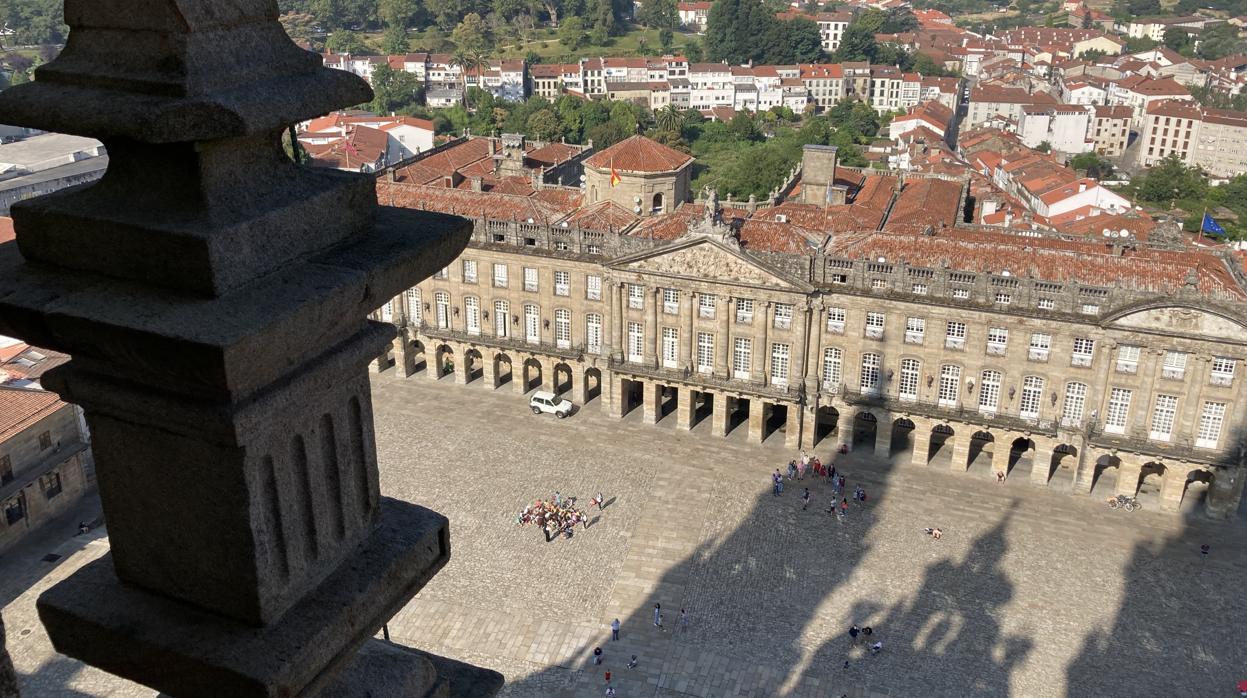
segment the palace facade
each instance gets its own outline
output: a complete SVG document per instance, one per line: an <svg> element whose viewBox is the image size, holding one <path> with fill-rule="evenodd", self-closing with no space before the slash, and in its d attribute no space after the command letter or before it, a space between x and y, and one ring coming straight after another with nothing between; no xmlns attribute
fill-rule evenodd
<svg viewBox="0 0 1247 698"><path fill-rule="evenodd" d="M400 336L375 368L521 393L542 387L616 418L638 410L646 423L664 421L717 438L741 430L755 443L781 438L788 448L828 452L843 446L908 465L1024 478L1034 485L1082 494L1136 494L1162 509L1231 516L1242 493L1244 408L1239 367L1247 358L1247 278L1230 253L1179 245L1151 246L1130 238L1019 234L962 223L968 188L964 179L837 168L834 148L808 146L800 170L765 202L719 202L715 195L656 207L652 193L688 191L686 157L635 158L636 138L593 155L594 162L628 163L639 211L579 188L502 175L490 139L465 139L379 176L381 203L454 213L475 220L472 242L458 261L378 310L377 319L397 324ZM456 187L445 167L459 168L473 185ZM645 140L644 153L666 147ZM525 143L527 153L551 147Z"/></svg>

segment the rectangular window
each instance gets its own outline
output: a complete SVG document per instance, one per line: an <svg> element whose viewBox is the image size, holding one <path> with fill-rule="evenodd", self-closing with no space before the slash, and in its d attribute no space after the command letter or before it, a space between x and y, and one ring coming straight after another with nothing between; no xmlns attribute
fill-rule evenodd
<svg viewBox="0 0 1247 698"><path fill-rule="evenodd" d="M1040 297L1037 302L1037 308L1043 310L1053 310L1055 307L1055 299L1048 297Z"/></svg>
<svg viewBox="0 0 1247 698"><path fill-rule="evenodd" d="M951 349L960 350L964 349L966 334L966 326L964 322L956 321L948 321L946 324L946 337L945 344L946 348Z"/></svg>
<svg viewBox="0 0 1247 698"><path fill-rule="evenodd" d="M1093 304L1085 303L1080 306L1080 313L1088 315L1097 315L1100 309L1098 304Z"/></svg>
<svg viewBox="0 0 1247 698"><path fill-rule="evenodd" d="M1169 441L1171 437L1177 409L1178 396L1164 395L1157 395L1153 410L1150 434L1150 438L1154 440Z"/></svg>
<svg viewBox="0 0 1247 698"><path fill-rule="evenodd" d="M0 457L0 485L9 484L14 478L11 459L10 455L7 454Z"/></svg>
<svg viewBox="0 0 1247 698"><path fill-rule="evenodd" d="M911 317L906 319L906 327L904 339L905 343L914 344L923 344L925 333L925 318L915 318Z"/></svg>
<svg viewBox="0 0 1247 698"><path fill-rule="evenodd" d="M1131 390L1119 388L1112 388L1105 418L1105 432L1121 434L1125 432L1132 394Z"/></svg>
<svg viewBox="0 0 1247 698"><path fill-rule="evenodd" d="M601 254L601 249L600 245L594 244L586 244L585 249L586 254L595 255Z"/></svg>
<svg viewBox="0 0 1247 698"><path fill-rule="evenodd" d="M380 308L379 312L381 321L386 322L392 322L394 318L394 305L392 300L387 302Z"/></svg>
<svg viewBox="0 0 1247 698"><path fill-rule="evenodd" d="M462 269L463 273L463 281L466 283L477 283L477 262L474 260L463 260L463 265Z"/></svg>
<svg viewBox="0 0 1247 698"><path fill-rule="evenodd" d="M464 303L466 322L465 321L466 331L470 334L479 335L481 331L481 316L479 304L479 300L474 297L468 297L464 299Z"/></svg>
<svg viewBox="0 0 1247 698"><path fill-rule="evenodd" d="M970 298L970 293L969 289L961 288L954 288L952 292L952 296L954 299L958 299L962 300Z"/></svg>
<svg viewBox="0 0 1247 698"><path fill-rule="evenodd" d="M46 499L51 499L58 495L62 492L62 483L61 478L58 472L52 472L39 477L39 483L40 487Z"/></svg>
<svg viewBox="0 0 1247 698"><path fill-rule="evenodd" d="M1051 346L1051 335L1046 333L1032 333L1028 351L1028 359L1032 361L1047 361Z"/></svg>
<svg viewBox="0 0 1247 698"><path fill-rule="evenodd" d="M699 295L698 304L699 317L704 318L711 318L715 317L716 305L716 296L712 294L707 294L703 293Z"/></svg>
<svg viewBox="0 0 1247 698"><path fill-rule="evenodd" d="M494 328L495 336L499 338L505 338L509 336L510 319L509 314L509 303L505 300L499 300L494 302Z"/></svg>
<svg viewBox="0 0 1247 698"><path fill-rule="evenodd" d="M1038 419L1044 386L1044 379L1036 376L1028 376L1024 378L1019 405L1019 416L1025 419Z"/></svg>
<svg viewBox="0 0 1247 698"><path fill-rule="evenodd" d="M560 348L569 348L571 344L571 314L569 310L565 309L556 309L555 314L555 333L556 345Z"/></svg>
<svg viewBox="0 0 1247 698"><path fill-rule="evenodd" d="M523 290L530 292L534 292L538 291L538 269L525 267L523 270Z"/></svg>
<svg viewBox="0 0 1247 698"><path fill-rule="evenodd" d="M600 354L601 350L601 341L602 319L601 315L595 314L588 314L586 317L586 349L588 353L595 354Z"/></svg>
<svg viewBox="0 0 1247 698"><path fill-rule="evenodd" d="M837 389L842 380L842 352L839 348L829 347L824 350L822 377L822 381L824 390L833 391Z"/></svg>
<svg viewBox="0 0 1247 698"><path fill-rule="evenodd" d="M993 370L982 371L979 389L979 408L981 412L995 413L999 406L999 402L1002 374Z"/></svg>
<svg viewBox="0 0 1247 698"><path fill-rule="evenodd" d="M778 303L775 305L774 322L774 327L778 329L790 329L793 315L793 306L789 304L782 304Z"/></svg>
<svg viewBox="0 0 1247 698"><path fill-rule="evenodd" d="M786 385L788 381L789 371L789 362L790 348L788 344L772 343L771 370L771 383L777 385Z"/></svg>
<svg viewBox="0 0 1247 698"><path fill-rule="evenodd" d="M872 289L879 290L884 290L888 288L888 283L886 279L880 278L872 278L871 283Z"/></svg>
<svg viewBox="0 0 1247 698"><path fill-rule="evenodd" d="M1184 352L1168 351L1165 355L1162 368L1162 378L1179 380L1184 378L1185 374L1187 360L1187 356Z"/></svg>
<svg viewBox="0 0 1247 698"><path fill-rule="evenodd" d="M1205 402L1201 413L1195 445L1201 448L1217 448L1223 425L1226 408L1226 403Z"/></svg>
<svg viewBox="0 0 1247 698"><path fill-rule="evenodd" d="M697 347L696 360L698 372L709 373L714 370L714 334L706 332L699 332L697 336Z"/></svg>
<svg viewBox="0 0 1247 698"><path fill-rule="evenodd" d="M911 287L911 292L916 295L928 295L928 285L924 283L914 283Z"/></svg>
<svg viewBox="0 0 1247 698"><path fill-rule="evenodd" d="M4 501L3 505L6 522L11 526L21 520L25 517L25 508L22 498L20 497L13 497Z"/></svg>
<svg viewBox="0 0 1247 698"><path fill-rule="evenodd" d="M586 275L586 298L590 300L600 300L601 296L601 277L597 275Z"/></svg>
<svg viewBox="0 0 1247 698"><path fill-rule="evenodd" d="M570 273L566 271L555 271L554 275L555 295L562 296L570 296Z"/></svg>
<svg viewBox="0 0 1247 698"><path fill-rule="evenodd" d="M1072 427L1081 427L1083 421L1087 391L1087 386L1081 383L1073 382L1066 385L1065 396L1061 421L1063 426Z"/></svg>
<svg viewBox="0 0 1247 698"><path fill-rule="evenodd" d="M868 312L866 317L865 328L865 337L876 339L880 339L884 336L885 318L885 314L876 312Z"/></svg>
<svg viewBox="0 0 1247 698"><path fill-rule="evenodd" d="M1236 366L1236 360L1232 358L1220 357L1214 357L1211 362L1210 383L1213 385L1224 386L1228 386L1232 384Z"/></svg>
<svg viewBox="0 0 1247 698"><path fill-rule="evenodd" d="M495 263L493 266L493 283L494 287L505 288L508 286L508 269L506 264Z"/></svg>
<svg viewBox="0 0 1247 698"><path fill-rule="evenodd" d="M1089 338L1077 337L1073 339L1073 351L1071 357L1071 365L1086 367L1092 365L1092 360L1094 348L1094 340Z"/></svg>
<svg viewBox="0 0 1247 698"><path fill-rule="evenodd" d="M536 344L540 342L540 333L539 308L534 305L526 305L524 309L525 313L525 338L527 342Z"/></svg>
<svg viewBox="0 0 1247 698"><path fill-rule="evenodd" d="M733 377L739 379L749 379L751 374L751 339L738 337L734 339L733 354Z"/></svg>
<svg viewBox="0 0 1247 698"><path fill-rule="evenodd" d="M450 326L449 315L450 311L449 304L449 294L442 292L435 293L435 304L437 327L440 329L448 329Z"/></svg>
<svg viewBox="0 0 1247 698"><path fill-rule="evenodd" d="M939 404L945 406L956 406L959 398L961 370L960 366L945 364L941 369L938 396Z"/></svg>
<svg viewBox="0 0 1247 698"><path fill-rule="evenodd" d="M662 365L666 368L676 368L678 365L678 329L669 327L663 327L661 331L662 359Z"/></svg>
<svg viewBox="0 0 1247 698"><path fill-rule="evenodd" d="M628 361L638 363L643 362L643 327L641 323L633 322L629 322L627 329L627 343Z"/></svg>
<svg viewBox="0 0 1247 698"><path fill-rule="evenodd" d="M632 309L643 309L643 289L640 285L630 284L628 287L628 307Z"/></svg>
<svg viewBox="0 0 1247 698"><path fill-rule="evenodd" d="M843 333L845 328L846 312L844 308L827 308L826 327L827 331L835 333Z"/></svg>
<svg viewBox="0 0 1247 698"><path fill-rule="evenodd" d="M423 309L421 305L421 292L419 288L414 287L406 290L406 295L409 320L413 326L418 327L422 324L422 315Z"/></svg>
<svg viewBox="0 0 1247 698"><path fill-rule="evenodd" d="M449 267L444 267L434 274L434 279L449 279Z"/></svg>
<svg viewBox="0 0 1247 698"><path fill-rule="evenodd" d="M990 355L1002 355L1006 353L1008 337L1008 328L990 327L987 332L986 353Z"/></svg>
<svg viewBox="0 0 1247 698"><path fill-rule="evenodd" d="M905 400L916 400L918 396L918 389L920 369L920 362L915 359L902 359L900 374L898 385L898 397Z"/></svg>
<svg viewBox="0 0 1247 698"><path fill-rule="evenodd" d="M867 353L862 355L861 367L859 377L859 383L860 389L863 393L878 394L880 390L880 355Z"/></svg>
<svg viewBox="0 0 1247 698"><path fill-rule="evenodd" d="M1011 303L1011 295L1008 293L999 291L995 293L994 299L996 304L1003 305L1007 305Z"/></svg>
<svg viewBox="0 0 1247 698"><path fill-rule="evenodd" d="M739 324L751 324L753 316L753 299L748 299L740 298L736 300L736 316L735 321Z"/></svg>
<svg viewBox="0 0 1247 698"><path fill-rule="evenodd" d="M677 290L673 289L662 289L662 309L665 314L678 314L679 308L679 294Z"/></svg>
<svg viewBox="0 0 1247 698"><path fill-rule="evenodd" d="M1117 348L1116 372L1133 374L1137 373L1138 362L1141 352L1141 348L1137 346L1122 345Z"/></svg>

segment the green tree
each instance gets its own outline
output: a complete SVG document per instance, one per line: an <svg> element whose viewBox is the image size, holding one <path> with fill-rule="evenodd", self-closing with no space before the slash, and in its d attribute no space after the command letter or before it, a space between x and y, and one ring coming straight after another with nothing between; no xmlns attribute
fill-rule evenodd
<svg viewBox="0 0 1247 698"><path fill-rule="evenodd" d="M1214 60L1238 53L1247 52L1247 44L1238 37L1238 28L1226 22L1209 27L1202 33L1197 55L1206 60Z"/></svg>
<svg viewBox="0 0 1247 698"><path fill-rule="evenodd" d="M603 149L634 135L636 131L630 131L623 125L613 120L589 128L586 133L586 139L593 141L595 149Z"/></svg>
<svg viewBox="0 0 1247 698"><path fill-rule="evenodd" d="M878 33L893 34L918 31L921 27L910 8L898 7L886 10L884 18L878 29Z"/></svg>
<svg viewBox="0 0 1247 698"><path fill-rule="evenodd" d="M362 28L374 20L377 7L376 0L311 0L308 6L308 11L315 16L322 26L331 31L346 29L356 30Z"/></svg>
<svg viewBox="0 0 1247 698"><path fill-rule="evenodd" d="M577 16L573 16L564 20L559 28L558 33L559 41L570 51L575 51L585 44L587 37L583 18Z"/></svg>
<svg viewBox="0 0 1247 698"><path fill-rule="evenodd" d="M702 44L696 40L691 39L686 41L682 49L683 55L687 58L690 63L698 63L703 61L704 56Z"/></svg>
<svg viewBox="0 0 1247 698"><path fill-rule="evenodd" d="M486 55L490 45L487 31L480 15L474 12L466 14L462 21L456 26L451 35L451 40L459 50L469 54L480 56Z"/></svg>
<svg viewBox="0 0 1247 698"><path fill-rule="evenodd" d="M856 23L851 23L842 34L841 41L832 58L833 62L862 61L871 61L877 53L878 49L873 32L866 26Z"/></svg>
<svg viewBox="0 0 1247 698"><path fill-rule="evenodd" d="M658 37L661 50L665 54L670 53L673 47L674 33L672 29L663 26L658 33Z"/></svg>
<svg viewBox="0 0 1247 698"><path fill-rule="evenodd" d="M661 131L665 131L678 134L682 133L684 122L684 116L680 109L673 104L669 104L664 107L655 113L655 117L657 128Z"/></svg>
<svg viewBox="0 0 1247 698"><path fill-rule="evenodd" d="M1203 199L1208 189L1207 179L1199 169L1187 167L1177 155L1170 155L1154 165L1144 174L1136 178L1132 183L1135 195L1141 201L1170 205L1181 200L1196 200Z"/></svg>
<svg viewBox="0 0 1247 698"><path fill-rule="evenodd" d="M549 109L543 109L530 115L526 123L526 134L533 138L546 141L557 141L562 134L562 126L556 114Z"/></svg>
<svg viewBox="0 0 1247 698"><path fill-rule="evenodd" d="M772 21L762 45L762 54L758 60L765 64L790 64L819 62L824 56L820 31L816 23L803 17L787 21Z"/></svg>
<svg viewBox="0 0 1247 698"><path fill-rule="evenodd" d="M728 128L733 137L742 142L749 141L761 140L762 135L756 123L748 111L738 111L729 122Z"/></svg>
<svg viewBox="0 0 1247 698"><path fill-rule="evenodd" d="M1049 141L1045 140L1040 143L1035 149L1039 152L1046 153L1050 153L1052 149L1052 145Z"/></svg>
<svg viewBox="0 0 1247 698"><path fill-rule="evenodd" d="M310 41L315 32L315 19L311 14L290 12L280 15L279 20L288 36L294 41Z"/></svg>
<svg viewBox="0 0 1247 698"><path fill-rule="evenodd" d="M376 53L364 40L361 34L352 31L344 30L338 30L329 35L325 45L327 50L340 54L371 55Z"/></svg>
<svg viewBox="0 0 1247 698"><path fill-rule="evenodd" d="M467 0L424 0L425 9L439 28L445 31L451 31L461 19L469 10Z"/></svg>
<svg viewBox="0 0 1247 698"><path fill-rule="evenodd" d="M610 120L618 124L627 132L629 136L637 133L639 121L635 112L630 103L621 101L614 103L610 110Z"/></svg>
<svg viewBox="0 0 1247 698"><path fill-rule="evenodd" d="M1077 155L1070 159L1069 166L1076 171L1084 172L1087 176L1096 179L1108 179L1112 174L1113 168L1110 162L1093 152L1085 152Z"/></svg>
<svg viewBox="0 0 1247 698"><path fill-rule="evenodd" d="M417 106L422 98L423 85L415 75L404 71L395 71L386 63L381 63L373 70L372 79L374 98L370 105L370 110L381 115L404 110Z"/></svg>
<svg viewBox="0 0 1247 698"><path fill-rule="evenodd" d="M391 26L386 28L382 36L381 45L381 49L382 53L387 55L404 54L410 51L410 43L405 29Z"/></svg>
<svg viewBox="0 0 1247 698"><path fill-rule="evenodd" d="M1169 27L1164 31L1162 42L1164 46L1180 53L1187 55L1194 50L1194 42L1190 35L1185 31L1177 27Z"/></svg>
<svg viewBox="0 0 1247 698"><path fill-rule="evenodd" d="M419 0L377 0L377 16L388 28L404 30L411 25L416 16L420 13L422 8Z"/></svg>
<svg viewBox="0 0 1247 698"><path fill-rule="evenodd" d="M637 13L636 20L647 27L673 30L678 28L678 12L675 0L642 0L640 9Z"/></svg>

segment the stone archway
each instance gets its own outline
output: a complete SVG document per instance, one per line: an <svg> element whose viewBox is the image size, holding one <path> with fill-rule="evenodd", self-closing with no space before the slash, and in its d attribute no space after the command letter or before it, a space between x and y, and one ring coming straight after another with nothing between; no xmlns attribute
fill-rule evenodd
<svg viewBox="0 0 1247 698"><path fill-rule="evenodd" d="M524 361L522 368L522 377L524 392L528 392L540 388L543 383L543 369L539 360L535 358L529 358Z"/></svg>
<svg viewBox="0 0 1247 698"><path fill-rule="evenodd" d="M1211 493L1215 478L1214 473L1201 469L1195 469L1188 473L1184 483L1182 496L1178 504L1179 511L1185 514L1192 514L1207 510L1208 498Z"/></svg>
<svg viewBox="0 0 1247 698"><path fill-rule="evenodd" d="M410 344L410 350L412 357L412 373L417 373L427 369L428 365L425 346L420 340L412 340Z"/></svg>
<svg viewBox="0 0 1247 698"><path fill-rule="evenodd" d="M1047 471L1043 483L1051 485L1058 482L1067 485L1072 485L1078 462L1078 448L1069 444L1058 444L1053 450L1051 460L1046 464L1036 462L1034 467L1038 468L1046 465Z"/></svg>
<svg viewBox="0 0 1247 698"><path fill-rule="evenodd" d="M889 453L890 457L902 456L905 462L911 457L914 444L913 435L915 424L909 418L899 418L893 421Z"/></svg>
<svg viewBox="0 0 1247 698"><path fill-rule="evenodd" d="M927 465L935 464L938 460L946 464L951 464L955 432L952 427L946 424L936 424L932 429L929 436Z"/></svg>
<svg viewBox="0 0 1247 698"><path fill-rule="evenodd" d="M815 414L814 435L813 445L817 446L820 442L837 434L838 430L839 412L833 406L827 405L816 408Z"/></svg>
<svg viewBox="0 0 1247 698"><path fill-rule="evenodd" d="M1030 468L1035 468L1034 458L1035 448L1034 441L1027 437L1020 437L1013 440L1010 446L1010 450L1006 468L1006 473L1011 474L1015 467L1023 463L1023 461L1029 458ZM1030 469L1024 467L1021 472L1026 472Z"/></svg>
<svg viewBox="0 0 1247 698"><path fill-rule="evenodd" d="M1155 509L1160 509L1161 492L1167 468L1164 464L1158 461L1150 461L1144 463L1140 468L1137 480L1134 484L1132 493L1126 487L1120 488L1127 494L1132 494L1137 498L1148 508Z"/></svg>
<svg viewBox="0 0 1247 698"><path fill-rule="evenodd" d="M446 344L442 344L437 346L434 352L434 365L435 375L439 378L454 373L454 353L452 348Z"/></svg>
<svg viewBox="0 0 1247 698"><path fill-rule="evenodd" d="M994 435L987 430L980 430L973 433L970 438L966 467L967 471L974 470L980 470L993 477L992 467L997 446Z"/></svg>
<svg viewBox="0 0 1247 698"><path fill-rule="evenodd" d="M858 412L854 420L852 439L852 449L856 451L859 447L872 451L876 440L878 425L876 416L868 411Z"/></svg>
<svg viewBox="0 0 1247 698"><path fill-rule="evenodd" d="M464 358L465 382L470 383L478 379L483 377L484 369L484 363L483 358L479 350L472 348L464 351Z"/></svg>
<svg viewBox="0 0 1247 698"><path fill-rule="evenodd" d="M664 198L663 193L659 192L652 197L652 212L656 214L663 212L664 204Z"/></svg>
<svg viewBox="0 0 1247 698"><path fill-rule="evenodd" d="M496 378L496 382L498 386L508 383L514 379L514 373L511 359L507 354L499 353L494 358L494 370Z"/></svg>
<svg viewBox="0 0 1247 698"><path fill-rule="evenodd" d="M1121 461L1118 457L1107 454L1099 457L1093 465L1090 485L1088 491L1093 493L1107 491L1112 488L1112 482L1113 478L1105 476L1108 471L1113 469L1120 470Z"/></svg>
<svg viewBox="0 0 1247 698"><path fill-rule="evenodd" d="M600 369L596 368L587 368L584 374L584 400L586 404L591 401L599 398L601 394L602 384L602 377Z"/></svg>
<svg viewBox="0 0 1247 698"><path fill-rule="evenodd" d="M557 395L562 395L572 389L572 369L567 363L559 362L553 368L553 374L552 391Z"/></svg>

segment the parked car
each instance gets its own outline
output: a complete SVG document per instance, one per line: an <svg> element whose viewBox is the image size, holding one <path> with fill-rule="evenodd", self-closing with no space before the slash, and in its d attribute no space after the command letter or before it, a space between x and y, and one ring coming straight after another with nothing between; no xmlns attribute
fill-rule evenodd
<svg viewBox="0 0 1247 698"><path fill-rule="evenodd" d="M534 414L551 413L561 420L571 413L573 406L571 402L561 399L552 392L544 391L537 391L530 398L530 407Z"/></svg>

